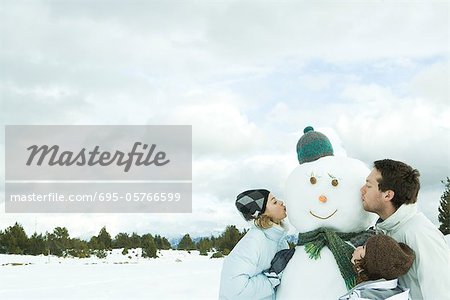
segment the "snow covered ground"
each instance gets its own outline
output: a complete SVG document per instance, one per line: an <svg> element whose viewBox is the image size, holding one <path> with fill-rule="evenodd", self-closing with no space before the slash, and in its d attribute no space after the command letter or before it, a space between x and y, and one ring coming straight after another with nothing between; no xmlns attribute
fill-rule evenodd
<svg viewBox="0 0 450 300"><path fill-rule="evenodd" d="M122 255L122 249L116 249L104 259L94 257L82 259L74 258L60 258L53 256L8 255L0 254L0 299L10 300L21 299L150 299L217 299L223 259L209 259L210 255L206 256L200 256L198 251L186 251L164 250L158 253L159 259L145 259L140 256L140 249L130 249L128 255ZM446 235L446 239L450 246L450 235Z"/></svg>
<svg viewBox="0 0 450 300"><path fill-rule="evenodd" d="M122 255L122 250L116 249L107 258L101 259L94 257L82 259L74 258L59 258L54 256L0 255L0 299L218 299L218 294L221 268L223 263L223 259L211 259L207 256L200 256L198 251L193 251L189 254L185 251L165 250L161 251L158 259L145 259L140 256L140 249L131 249L127 255Z"/></svg>

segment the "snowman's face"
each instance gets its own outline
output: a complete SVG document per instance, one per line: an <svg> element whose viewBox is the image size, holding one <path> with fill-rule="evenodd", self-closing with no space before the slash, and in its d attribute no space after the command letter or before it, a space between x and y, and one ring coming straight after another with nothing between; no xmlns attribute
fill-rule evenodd
<svg viewBox="0 0 450 300"><path fill-rule="evenodd" d="M366 176L371 171L360 161L352 158L328 156L312 162L301 164L292 172L287 181L286 207L290 222L302 233L322 227L329 227L341 232L360 231L366 229L376 221L376 215L365 211L362 204L360 192L360 187L364 184Z"/></svg>

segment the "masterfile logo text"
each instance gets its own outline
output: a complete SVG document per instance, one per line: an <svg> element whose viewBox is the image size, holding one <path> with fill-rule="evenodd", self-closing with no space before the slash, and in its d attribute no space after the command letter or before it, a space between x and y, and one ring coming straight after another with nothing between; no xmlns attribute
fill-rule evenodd
<svg viewBox="0 0 450 300"><path fill-rule="evenodd" d="M150 147L146 144L135 142L131 151L126 154L118 150L113 153L107 151L103 152L98 151L100 147L97 144L92 151L88 151L84 148L81 149L79 153L75 154L71 151L63 151L59 153L60 147L56 145L50 147L47 145L37 146L39 145L33 145L27 148L31 152L26 164L28 166L32 165L35 158L36 158L36 165L41 166L45 159L47 158L48 165L52 166L56 165L65 166L70 166L75 164L78 166L82 166L86 165L93 166L96 164L103 166L108 166L116 162L118 166L124 165L124 172L128 172L133 162L134 157L136 157L136 162L134 163L138 166L143 165L148 166L152 164L156 166L162 166L170 162L170 160L166 159L166 153L162 151L157 152L153 159L152 156L157 145L153 144ZM146 154L144 159L144 152L139 152L138 149L141 144L143 150L149 149Z"/></svg>

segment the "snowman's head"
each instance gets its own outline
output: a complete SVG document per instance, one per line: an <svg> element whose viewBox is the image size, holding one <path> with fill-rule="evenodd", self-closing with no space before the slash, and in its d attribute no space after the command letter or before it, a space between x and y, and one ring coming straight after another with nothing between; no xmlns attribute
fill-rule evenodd
<svg viewBox="0 0 450 300"><path fill-rule="evenodd" d="M358 160L346 157L326 156L314 161L300 164L289 176L287 182L286 205L290 223L300 232L307 232L322 227L329 227L341 232L361 231L366 229L375 222L377 215L364 211L361 199L360 189L370 171L365 164Z"/></svg>

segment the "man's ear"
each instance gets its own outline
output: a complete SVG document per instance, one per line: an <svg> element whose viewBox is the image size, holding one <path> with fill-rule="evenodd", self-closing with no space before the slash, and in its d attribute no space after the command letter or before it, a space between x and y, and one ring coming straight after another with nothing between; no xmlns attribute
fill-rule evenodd
<svg viewBox="0 0 450 300"><path fill-rule="evenodd" d="M390 201L394 198L395 192L392 190L388 190L384 192L383 193L383 199L386 201Z"/></svg>

